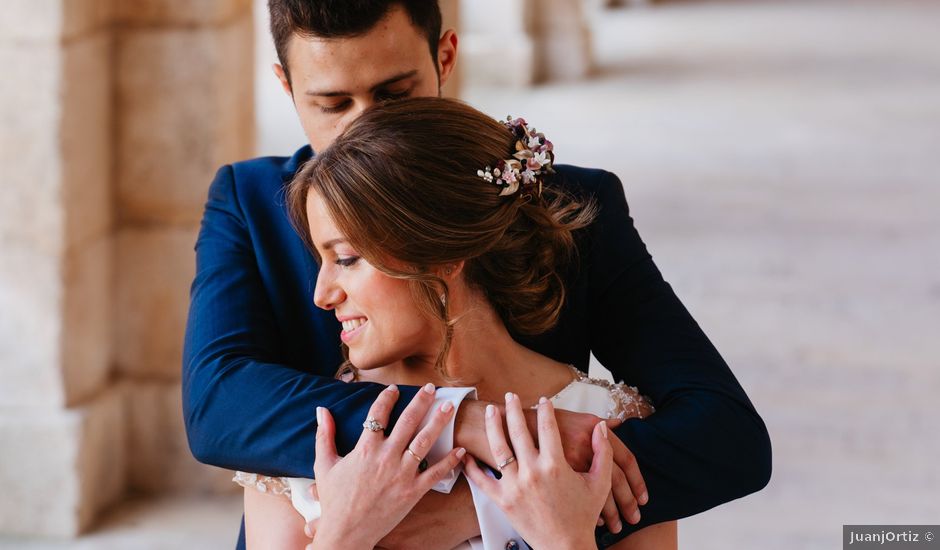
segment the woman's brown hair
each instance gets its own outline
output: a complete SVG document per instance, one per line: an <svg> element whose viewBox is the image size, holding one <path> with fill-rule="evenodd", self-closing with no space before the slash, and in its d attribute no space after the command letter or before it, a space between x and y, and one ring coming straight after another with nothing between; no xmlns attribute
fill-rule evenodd
<svg viewBox="0 0 940 550"><path fill-rule="evenodd" d="M470 286L482 292L511 331L524 335L542 334L556 324L565 301L565 275L574 264L577 252L573 232L590 224L596 213L595 204L578 201L546 180L541 197L499 196L501 188L477 175L477 171L512 156L516 139L505 125L459 101L437 98L414 98L380 104L364 112L334 143L301 168L288 190L288 209L293 223L311 250L306 202L309 191L317 192L339 230L368 262L389 276L410 280L419 307L433 319L439 320L444 343L436 362L445 377L444 362L451 343L454 320L448 315L448 284L437 274L444 266L464 260L463 276Z"/></svg>

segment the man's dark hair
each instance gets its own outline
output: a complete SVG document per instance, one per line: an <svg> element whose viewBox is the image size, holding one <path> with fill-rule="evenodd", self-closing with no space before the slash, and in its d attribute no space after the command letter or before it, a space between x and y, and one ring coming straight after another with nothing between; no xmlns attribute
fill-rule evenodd
<svg viewBox="0 0 940 550"><path fill-rule="evenodd" d="M436 69L438 44L442 25L440 8L437 0L269 0L270 28L279 60L290 83L290 75L287 60L287 45L294 34L304 37L329 38L345 38L358 36L368 32L395 6L401 6L408 15L414 26L426 35L430 52Z"/></svg>

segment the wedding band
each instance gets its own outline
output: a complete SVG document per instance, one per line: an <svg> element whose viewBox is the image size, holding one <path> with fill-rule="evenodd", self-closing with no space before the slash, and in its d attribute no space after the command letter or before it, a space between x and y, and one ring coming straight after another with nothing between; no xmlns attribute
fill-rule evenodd
<svg viewBox="0 0 940 550"><path fill-rule="evenodd" d="M406 448L407 453L416 460L418 461L418 471L423 472L428 469L429 464L426 458L422 458L412 451L410 448Z"/></svg>
<svg viewBox="0 0 940 550"><path fill-rule="evenodd" d="M362 424L363 428L367 429L373 432L383 431L386 428L374 418L370 417Z"/></svg>
<svg viewBox="0 0 940 550"><path fill-rule="evenodd" d="M503 469L503 468L512 463L516 460L515 456L511 456L499 464L498 463L497 468L501 473Z"/></svg>

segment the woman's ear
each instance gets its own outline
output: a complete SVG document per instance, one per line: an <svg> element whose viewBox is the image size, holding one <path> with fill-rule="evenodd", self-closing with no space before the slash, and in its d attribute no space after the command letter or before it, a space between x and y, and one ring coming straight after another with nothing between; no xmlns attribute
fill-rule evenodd
<svg viewBox="0 0 940 550"><path fill-rule="evenodd" d="M439 276L448 282L452 281L461 274L466 262L462 260L461 261L448 263L443 265L439 268Z"/></svg>

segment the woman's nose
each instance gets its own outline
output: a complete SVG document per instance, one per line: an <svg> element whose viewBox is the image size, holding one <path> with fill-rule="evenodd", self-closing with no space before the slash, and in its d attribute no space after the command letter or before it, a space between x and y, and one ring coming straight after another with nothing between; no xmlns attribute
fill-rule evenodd
<svg viewBox="0 0 940 550"><path fill-rule="evenodd" d="M345 295L340 286L336 284L330 275L321 271L318 276L316 286L314 292L314 304L324 310L332 310L345 299Z"/></svg>

